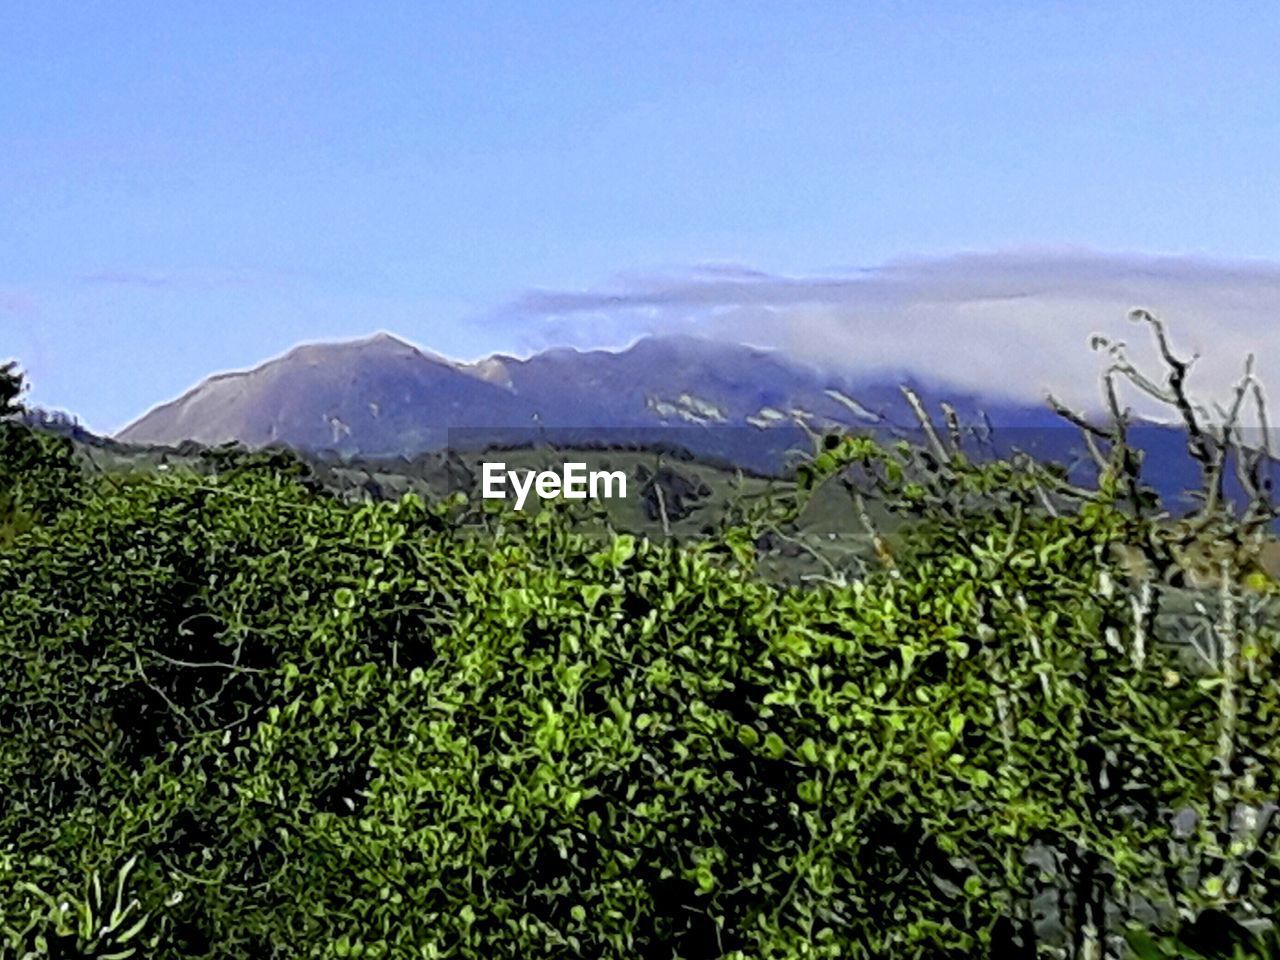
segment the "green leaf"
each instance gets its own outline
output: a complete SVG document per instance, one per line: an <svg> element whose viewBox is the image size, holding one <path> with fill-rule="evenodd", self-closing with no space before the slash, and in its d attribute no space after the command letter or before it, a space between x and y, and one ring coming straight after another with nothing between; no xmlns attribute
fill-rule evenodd
<svg viewBox="0 0 1280 960"><path fill-rule="evenodd" d="M786 752L786 745L780 736L773 732L769 732L766 736L764 742L764 749L767 755L776 760L782 758Z"/></svg>

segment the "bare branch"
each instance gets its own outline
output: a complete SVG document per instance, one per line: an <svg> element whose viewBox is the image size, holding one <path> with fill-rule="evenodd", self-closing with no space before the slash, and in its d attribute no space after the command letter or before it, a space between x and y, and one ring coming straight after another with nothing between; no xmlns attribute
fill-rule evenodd
<svg viewBox="0 0 1280 960"><path fill-rule="evenodd" d="M957 455L962 453L962 434L957 413L954 407L946 402L941 402L940 405L943 411L952 452Z"/></svg>
<svg viewBox="0 0 1280 960"><path fill-rule="evenodd" d="M1047 401L1055 414L1071 423L1080 429L1090 455L1099 470L1106 469L1107 461L1099 447L1095 438L1101 438L1113 443L1115 439L1114 432L1094 425L1083 416L1072 410L1050 395Z"/></svg>
<svg viewBox="0 0 1280 960"><path fill-rule="evenodd" d="M951 461L951 457L939 438L931 418L925 409L918 395L909 387L903 385L899 388L906 399L923 430L931 448L941 462L948 465Z"/></svg>
<svg viewBox="0 0 1280 960"><path fill-rule="evenodd" d="M1145 322L1151 327L1163 361L1169 367L1168 385L1173 404L1181 415L1188 432L1190 452L1201 464L1207 481L1213 469L1213 455L1194 407L1188 396L1185 385L1190 369L1196 358L1184 362L1173 353L1169 344L1164 324L1145 310L1139 309L1131 312L1130 319L1136 322Z"/></svg>

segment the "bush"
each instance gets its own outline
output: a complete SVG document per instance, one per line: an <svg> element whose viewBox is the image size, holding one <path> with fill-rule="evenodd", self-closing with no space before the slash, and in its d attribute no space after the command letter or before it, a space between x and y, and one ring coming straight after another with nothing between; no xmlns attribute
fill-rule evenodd
<svg viewBox="0 0 1280 960"><path fill-rule="evenodd" d="M799 475L793 494L741 512L719 535L697 545L578 533L573 511L552 507L527 517L455 500L348 503L326 493L290 456L214 450L191 471L82 478L67 444L0 422L0 488L9 520L0 563L0 957L764 958L1266 955L1280 896L1276 811L1280 724L1275 588L1247 565L1270 513L1254 498L1237 518L1220 492L1225 459L1203 432L1197 450L1211 495L1186 530L1161 520L1118 426L1109 434L1096 490L1071 490L1062 473L1025 460L972 463L930 430L926 448L833 436ZM834 575L801 589L757 577L758 545L793 524L817 486L841 482L876 550L862 579ZM1216 595L1192 595L1213 621L1205 643L1161 631L1161 595L1114 564L1118 545L1162 567L1197 538L1218 537ZM864 496L907 519L891 543L870 527ZM1239 478L1251 494L1264 488L1260 458L1238 456Z"/></svg>
<svg viewBox="0 0 1280 960"><path fill-rule="evenodd" d="M1106 591L1106 544L1131 534L1132 517L1103 505L1060 517L1034 513L1019 500L935 520L895 564L845 588L791 589L765 583L717 542L679 548L617 535L602 543L570 533L562 510L497 518L487 533L456 524L456 504L340 504L287 474L264 468L100 481L0 552L0 783L0 869L43 890L65 889L136 856L135 888L159 957L740 957L961 956L1085 940L1156 912L1176 928L1178 912L1233 896L1204 882L1208 842L1175 833L1172 812L1215 810L1213 760L1220 731L1217 688L1188 675L1178 653L1154 645L1137 658L1126 597ZM1252 793L1274 797L1276 691L1271 635L1260 636L1252 661L1260 680L1241 693L1239 760L1255 759ZM0 907L15 944L31 922L32 899L6 884ZM1274 883L1275 848L1264 847L1255 883ZM1224 853L1212 875L1246 868ZM856 456L893 454L861 445Z"/></svg>

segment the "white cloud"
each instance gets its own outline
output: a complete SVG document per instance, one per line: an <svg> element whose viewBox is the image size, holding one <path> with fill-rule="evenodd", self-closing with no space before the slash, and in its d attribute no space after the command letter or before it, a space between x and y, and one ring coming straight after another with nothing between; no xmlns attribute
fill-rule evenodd
<svg viewBox="0 0 1280 960"><path fill-rule="evenodd" d="M1078 406L1096 407L1105 357L1088 347L1094 333L1129 342L1135 360L1155 363L1148 330L1125 320L1131 308L1144 307L1168 323L1175 349L1183 355L1200 354L1191 383L1208 399L1224 399L1251 352L1263 381L1280 385L1280 262L1108 254L1072 249L1010 251L900 260L843 274L802 277L777 276L737 264L706 265L681 274L631 275L601 289L578 291L532 290L502 309L509 319L540 320L548 340L581 343L616 341L643 333L680 331L780 348L804 360L853 373L912 371L993 397L1039 399L1049 390Z"/></svg>

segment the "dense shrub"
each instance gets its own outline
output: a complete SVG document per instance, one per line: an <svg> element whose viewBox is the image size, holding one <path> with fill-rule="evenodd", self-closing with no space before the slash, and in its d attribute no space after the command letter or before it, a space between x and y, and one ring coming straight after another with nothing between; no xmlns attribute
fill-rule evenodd
<svg viewBox="0 0 1280 960"><path fill-rule="evenodd" d="M0 419L0 548L45 518L50 518L75 501L83 486L82 471L75 459L71 442L67 439L32 431L13 421Z"/></svg>
<svg viewBox="0 0 1280 960"><path fill-rule="evenodd" d="M14 361L0 364L0 548L44 518L50 517L74 501L83 486L81 470L75 459L71 442L64 438L30 430L18 420L25 410L19 400L25 389L25 382Z"/></svg>
<svg viewBox="0 0 1280 960"><path fill-rule="evenodd" d="M1130 928L1174 936L1197 917L1264 918L1278 887L1274 830L1243 834L1227 821L1276 797L1278 698L1273 634L1260 621L1229 664L1197 676L1181 652L1144 639L1108 564L1107 544L1135 536L1135 518L1104 501L1058 517L1036 509L1033 489L1006 465L957 470L954 489L988 493L979 508L961 496L890 564L847 586L784 588L753 577L750 529L690 547L572 534L562 511L492 516L484 529L458 523L458 503L340 503L273 459L225 464L212 476L178 472L90 482L0 548L0 916L12 956L282 957L834 957L1030 955L1057 947L1081 956ZM857 460L892 465L895 454L861 442L830 449L818 472ZM901 503L918 506L923 489L897 468ZM115 906L110 885L128 864L133 868Z"/></svg>

